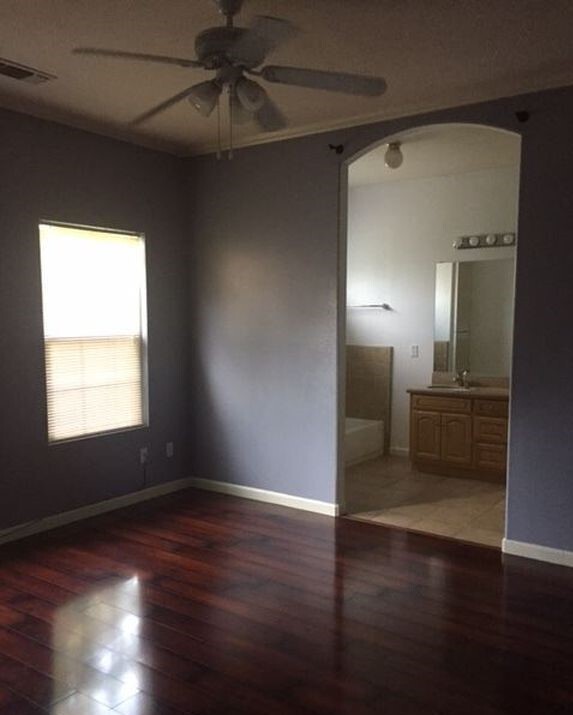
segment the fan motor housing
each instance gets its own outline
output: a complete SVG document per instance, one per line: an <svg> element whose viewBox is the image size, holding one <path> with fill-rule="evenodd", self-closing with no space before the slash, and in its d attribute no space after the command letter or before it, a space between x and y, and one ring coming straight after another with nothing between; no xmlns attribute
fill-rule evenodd
<svg viewBox="0 0 573 715"><path fill-rule="evenodd" d="M208 28L198 34L195 40L195 49L198 58L207 69L218 69L227 64L239 64L248 68L255 67L265 59L263 50L257 57L250 47L250 55L247 61L233 55L232 50L233 45L247 32L247 28L231 27L218 27Z"/></svg>
<svg viewBox="0 0 573 715"><path fill-rule="evenodd" d="M231 17L240 12L244 0L214 0L219 9L220 13L226 16L231 16Z"/></svg>

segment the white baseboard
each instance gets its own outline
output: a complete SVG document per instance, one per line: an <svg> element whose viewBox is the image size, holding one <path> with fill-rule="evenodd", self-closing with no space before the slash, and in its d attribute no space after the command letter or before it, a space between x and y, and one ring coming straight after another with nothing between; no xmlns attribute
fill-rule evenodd
<svg viewBox="0 0 573 715"><path fill-rule="evenodd" d="M339 505L331 503L250 487L198 478L186 478L169 482L107 500L11 527L0 532L0 545L59 527L174 492L192 487L226 494L332 516L339 516Z"/></svg>
<svg viewBox="0 0 573 715"><path fill-rule="evenodd" d="M391 447L389 451L391 455L396 456L402 456L404 457L409 455L409 448L403 447L399 447L393 446L395 447Z"/></svg>
<svg viewBox="0 0 573 715"><path fill-rule="evenodd" d="M191 480L186 478L150 487L145 489L82 507L15 526L0 532L0 544L16 540L85 519L174 492L191 487Z"/></svg>
<svg viewBox="0 0 573 715"><path fill-rule="evenodd" d="M199 478L190 478L189 485L193 487L239 497L317 513L332 516L339 516L339 504L321 501L268 490L225 482Z"/></svg>
<svg viewBox="0 0 573 715"><path fill-rule="evenodd" d="M562 550L535 544L507 539L503 539L502 546L503 553L516 556L543 561L554 564L573 567L573 551Z"/></svg>

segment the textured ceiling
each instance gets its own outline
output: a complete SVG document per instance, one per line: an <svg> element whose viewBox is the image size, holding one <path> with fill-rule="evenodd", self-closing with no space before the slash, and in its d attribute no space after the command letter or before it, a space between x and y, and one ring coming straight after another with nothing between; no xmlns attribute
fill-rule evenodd
<svg viewBox="0 0 573 715"><path fill-rule="evenodd" d="M384 162L384 155L387 149L386 144L377 147L352 163L349 168L349 186L354 187L369 184L437 176L450 175L501 167L518 167L520 159L521 140L518 135L481 126L448 124L419 128L390 137L393 141L398 140L402 142L403 164L397 169L389 169Z"/></svg>
<svg viewBox="0 0 573 715"><path fill-rule="evenodd" d="M288 117L291 129L277 135L263 135L251 126L237 128L239 145L342 126L573 83L573 48L571 41L573 2L568 0L273 0L247 0L238 24L246 24L258 13L288 18L304 31L272 56L273 63L381 74L387 79L389 90L382 98L358 98L270 84L270 92ZM127 127L130 119L192 83L209 77L203 70L122 62L71 55L72 48L82 45L193 57L194 34L221 21L211 0L0 0L0 56L56 74L58 80L37 87L0 76L0 105L151 146L189 154L213 149L216 139L216 120L199 117L185 101L138 130Z"/></svg>

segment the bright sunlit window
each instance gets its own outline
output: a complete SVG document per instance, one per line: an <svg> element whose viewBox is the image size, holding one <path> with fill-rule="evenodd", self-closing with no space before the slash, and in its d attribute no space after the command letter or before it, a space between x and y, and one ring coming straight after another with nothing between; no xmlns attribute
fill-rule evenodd
<svg viewBox="0 0 573 715"><path fill-rule="evenodd" d="M40 227L41 266L48 422L48 440L52 442L135 428L146 424L146 337L145 252L143 235L42 223Z"/></svg>

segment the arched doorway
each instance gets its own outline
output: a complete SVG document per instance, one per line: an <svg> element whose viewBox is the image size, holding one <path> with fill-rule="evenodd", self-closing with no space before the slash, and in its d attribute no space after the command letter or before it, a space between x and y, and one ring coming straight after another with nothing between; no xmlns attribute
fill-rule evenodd
<svg viewBox="0 0 573 715"><path fill-rule="evenodd" d="M475 124L438 124L414 128L389 136L351 157L343 168L341 263L340 361L339 498L344 513L383 524L422 531L476 542L500 545L503 534L508 412L519 178L520 136L511 132ZM388 148L398 154L397 167L385 166ZM457 373L461 384L451 389Z"/></svg>

